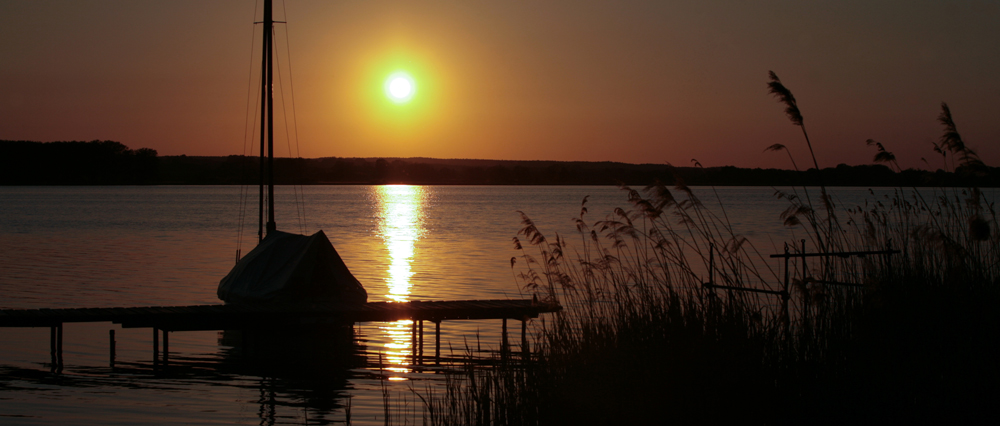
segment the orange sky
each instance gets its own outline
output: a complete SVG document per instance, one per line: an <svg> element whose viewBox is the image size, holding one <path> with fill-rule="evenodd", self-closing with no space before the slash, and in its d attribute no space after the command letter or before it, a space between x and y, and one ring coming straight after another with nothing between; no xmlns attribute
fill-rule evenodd
<svg viewBox="0 0 1000 426"><path fill-rule="evenodd" d="M285 43L290 46L300 156L483 158L487 159L623 161L688 165L693 157L706 166L791 167L786 155L761 151L773 143L787 144L801 166L807 163L801 135L766 91L767 70L774 70L797 97L822 166L868 163L874 153L863 141L874 137L896 153L903 167L922 166L921 157L940 167L931 145L942 133L936 119L942 100L949 103L962 136L991 165L1000 165L1000 24L1000 4L986 1L765 1L761 2L653 1L292 1L275 1L275 17L290 23L276 28L287 112L291 112ZM0 1L0 82L0 138L46 141L107 139L158 150L161 155L226 155L243 153L248 90L257 91L249 71L259 65L259 45L252 46L254 1L92 1ZM382 94L383 79L399 68L414 75L419 92L409 104L394 105ZM280 102L276 154L288 155Z"/></svg>

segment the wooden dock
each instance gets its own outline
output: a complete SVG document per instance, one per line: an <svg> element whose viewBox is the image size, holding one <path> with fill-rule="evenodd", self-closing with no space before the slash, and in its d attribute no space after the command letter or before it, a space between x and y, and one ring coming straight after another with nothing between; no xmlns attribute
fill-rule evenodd
<svg viewBox="0 0 1000 426"><path fill-rule="evenodd" d="M281 329L328 325L350 326L358 322L412 320L413 345L423 351L423 321L435 322L435 356L440 358L440 327L443 320L478 319L503 319L503 346L507 346L507 319L521 320L522 349L527 353L526 321L542 314L562 310L558 304L543 303L533 300L463 300L459 301L373 302L351 305L323 304L302 304L275 306L211 305L98 308L18 309L0 310L0 327L49 327L53 370L61 370L62 356L63 323L108 322L119 324L124 328L152 328L154 361L160 361L160 335L162 330L163 360L165 364L169 351L168 332L180 331ZM110 357L113 366L115 349L114 331L110 330Z"/></svg>

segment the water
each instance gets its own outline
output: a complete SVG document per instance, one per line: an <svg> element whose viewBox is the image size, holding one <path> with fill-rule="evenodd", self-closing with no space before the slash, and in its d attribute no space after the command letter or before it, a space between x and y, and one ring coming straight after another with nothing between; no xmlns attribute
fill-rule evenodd
<svg viewBox="0 0 1000 426"><path fill-rule="evenodd" d="M33 425L82 424L321 424L345 421L349 404L353 424L383 424L382 385L404 411L420 405L413 392L441 386L443 366L411 366L410 322L360 324L354 337L318 336L250 363L240 356L234 337L218 332L175 332L170 335L171 367L167 371L153 370L150 329L123 329L110 323L65 325L63 372L50 373L47 328L0 329L0 423ZM2 187L0 195L0 308L90 307L217 304L216 286L236 261L242 187L168 186L164 187ZM520 227L520 211L527 213L546 234L579 239L571 219L579 214L582 200L587 195L590 222L628 205L624 192L612 187L314 186L300 188L278 187L278 229L294 232L324 231L374 301L526 298L515 283L509 259L517 254L510 241ZM777 219L787 202L775 199L773 188L718 188L718 194L737 233L745 235L764 253L778 253L783 243L798 237ZM447 321L442 324L443 355L495 350L501 338L498 321ZM891 191L843 188L830 191L847 208ZM248 202L241 248L245 254L256 244L256 201ZM721 215L715 196L708 188L695 189L708 207ZM109 366L108 333L116 330L117 352L115 368ZM521 341L515 326L511 341Z"/></svg>

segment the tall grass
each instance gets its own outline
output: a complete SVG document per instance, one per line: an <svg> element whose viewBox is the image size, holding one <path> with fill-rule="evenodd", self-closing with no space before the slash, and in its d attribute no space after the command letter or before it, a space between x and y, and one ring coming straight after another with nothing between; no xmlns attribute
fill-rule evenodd
<svg viewBox="0 0 1000 426"><path fill-rule="evenodd" d="M894 256L798 258L779 268L730 225L724 210L709 209L689 187L656 184L640 190L624 187L629 206L592 221L584 199L576 222L577 236L546 235L522 212L522 228L512 242L519 253L512 261L519 283L544 301L560 303L565 309L535 326L530 360L515 362L511 358L480 369L470 362L463 374L451 376L446 394L425 400L432 424L714 424L732 422L757 424L936 423L986 422L1000 393L1000 308L1000 240L996 210L978 188L898 188L883 198L872 197L863 205L839 209L824 187L819 188L822 210L813 209L808 186L776 193L790 203L778 220L805 233L807 243L788 241L790 253L899 250ZM943 137L935 149L952 169L974 174L983 163L962 141L947 105L942 105ZM785 106L794 125L802 126L802 114L790 91L771 72L769 88ZM895 158L880 142L868 142L879 149L874 160L895 164ZM787 276L789 286L787 311L780 294ZM757 289L776 291L778 295L738 290Z"/></svg>

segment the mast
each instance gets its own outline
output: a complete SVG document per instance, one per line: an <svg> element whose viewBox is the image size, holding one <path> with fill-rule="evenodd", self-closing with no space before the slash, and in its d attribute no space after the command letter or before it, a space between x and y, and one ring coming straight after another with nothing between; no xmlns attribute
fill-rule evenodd
<svg viewBox="0 0 1000 426"><path fill-rule="evenodd" d="M264 16L265 24L265 30L267 34L265 41L266 45L267 59L267 64L266 68L267 76L267 97L268 113L267 115L268 125L268 211L267 233L276 230L276 224L274 216L274 170L273 147L273 72L272 68L273 64L272 56L273 50L273 31L272 0L265 0L265 12Z"/></svg>
<svg viewBox="0 0 1000 426"><path fill-rule="evenodd" d="M265 222L264 204L265 196L264 192L265 180L268 188L267 198L268 204L266 228L267 234L276 229L276 224L274 218L274 188L273 157L273 106L272 31L273 27L272 0L265 0L264 5L261 80L261 122L260 155L259 196L259 212L258 243L263 239ZM267 155L265 164L265 143L267 148Z"/></svg>

